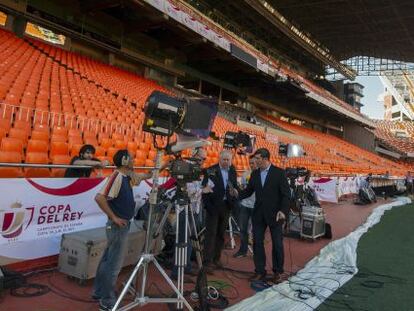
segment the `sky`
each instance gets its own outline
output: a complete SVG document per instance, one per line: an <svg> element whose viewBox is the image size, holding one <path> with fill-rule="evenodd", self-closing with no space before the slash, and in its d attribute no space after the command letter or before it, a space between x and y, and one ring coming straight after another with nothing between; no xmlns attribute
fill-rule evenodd
<svg viewBox="0 0 414 311"><path fill-rule="evenodd" d="M378 76L358 76L355 81L359 83L364 86L364 96L362 99L362 104L364 105L361 109L362 113L369 116L370 118L377 119L383 119L384 111L383 105L380 101L379 103L378 100L379 95L383 93L384 88Z"/></svg>

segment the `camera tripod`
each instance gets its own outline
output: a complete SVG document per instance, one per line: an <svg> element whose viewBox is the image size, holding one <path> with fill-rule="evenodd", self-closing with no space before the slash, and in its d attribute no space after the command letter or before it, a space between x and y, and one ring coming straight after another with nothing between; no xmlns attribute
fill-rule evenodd
<svg viewBox="0 0 414 311"><path fill-rule="evenodd" d="M237 233L241 234L241 230L235 218L231 215L229 216L228 225L228 231L230 239L230 249L234 249L236 247L236 243L234 237L234 232L239 232ZM250 251L253 255L253 250L250 244L248 244L248 251ZM235 231L234 229L235 227Z"/></svg>
<svg viewBox="0 0 414 311"><path fill-rule="evenodd" d="M176 233L175 263L178 268L177 287L173 282L151 252L155 242L155 238L162 233L163 227L167 219L172 206L173 205L169 204L155 233L153 231L152 215L157 203L158 188L159 168L161 164L162 154L162 150L158 149L156 159L156 168L153 174L153 187L151 191L149 199L150 205L148 216L145 249L138 262L134 268L115 304L111 311L124 311L129 310L137 306L141 306L150 303L177 303L177 309L183 309L184 304L188 310L194 310L183 296L184 274L184 269L187 263L187 253L189 220L189 214L196 242L197 260L199 266L201 269L202 261L195 222L188 197L179 185L177 185L177 198L175 206L177 220ZM148 265L152 262L168 284L173 290L177 297L167 298L157 298L149 297L145 294L148 276ZM128 291L136 296L133 301L124 306L120 307L120 305ZM138 293L131 285L135 282L137 275L142 269L140 290ZM180 219L180 213L185 213L184 222L184 238L180 232L180 226L182 226Z"/></svg>
<svg viewBox="0 0 414 311"><path fill-rule="evenodd" d="M231 215L230 214L228 221L228 230L230 238L230 248L233 249L234 249L236 245L234 237L234 231L239 232L240 234L240 228L237 222L233 216ZM234 230L233 225L234 223L235 230Z"/></svg>

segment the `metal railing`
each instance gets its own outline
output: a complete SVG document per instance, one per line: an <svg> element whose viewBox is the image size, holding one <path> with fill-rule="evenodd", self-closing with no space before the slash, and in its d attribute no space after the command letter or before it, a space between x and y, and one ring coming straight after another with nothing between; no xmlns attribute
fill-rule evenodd
<svg viewBox="0 0 414 311"><path fill-rule="evenodd" d="M81 169L116 169L116 166L107 166L100 168L96 168L95 166L81 165L58 164L44 164L22 163L12 163L0 162L0 167L17 167L26 168L24 167L31 168L41 168L62 169L66 169L70 168ZM155 167L149 166L135 166L132 168L136 169L140 169L149 170L156 168Z"/></svg>
<svg viewBox="0 0 414 311"><path fill-rule="evenodd" d="M22 163L12 163L0 162L0 167L7 167L30 168L39 168L62 169L66 169L70 168L81 169L87 169L91 168L98 169L116 169L116 166L106 166L102 168L96 168L95 166L81 165L57 164L44 164ZM340 173L336 173L330 172L332 173L323 173L325 174L317 173L312 173L312 177L356 177L362 175L354 174ZM398 180L404 179L404 177L393 176L387 177L374 175L373 178L379 179L383 179ZM150 170L155 169L155 166L133 166L133 169L140 170ZM245 170L240 169L236 169L237 172L244 172Z"/></svg>
<svg viewBox="0 0 414 311"><path fill-rule="evenodd" d="M76 115L71 113L47 111L31 107L12 105L1 101L0 106L0 118L6 119L10 119L10 123L12 123L13 119L31 122L31 124L36 124L45 125L51 127L61 126L70 129L78 129L82 131L89 131L97 133L101 132L108 133L115 133L124 134L128 132L133 136L140 132L139 127L133 124L129 124L84 116Z"/></svg>

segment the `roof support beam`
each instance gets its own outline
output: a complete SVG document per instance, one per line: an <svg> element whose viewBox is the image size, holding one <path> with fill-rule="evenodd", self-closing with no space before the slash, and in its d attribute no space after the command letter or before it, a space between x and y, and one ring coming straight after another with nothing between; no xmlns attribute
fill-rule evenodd
<svg viewBox="0 0 414 311"><path fill-rule="evenodd" d="M342 64L331 55L329 51L318 43L312 40L308 35L301 31L292 24L265 0L243 0L275 26L289 38L292 40L322 62L334 68L344 76L349 79L354 80L357 74L354 70Z"/></svg>

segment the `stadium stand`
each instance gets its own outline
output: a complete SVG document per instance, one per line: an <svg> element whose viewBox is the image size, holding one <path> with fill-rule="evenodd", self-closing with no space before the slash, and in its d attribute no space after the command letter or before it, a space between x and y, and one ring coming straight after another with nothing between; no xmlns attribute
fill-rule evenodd
<svg viewBox="0 0 414 311"><path fill-rule="evenodd" d="M377 138L388 147L396 151L401 154L405 155L408 153L414 153L414 127L413 122L407 121L396 121L376 120L376 128L374 132Z"/></svg>
<svg viewBox="0 0 414 311"><path fill-rule="evenodd" d="M142 132L141 127L144 116L142 110L145 100L152 91L158 90L172 94L170 90L166 89L154 82L126 71L56 47L33 39L21 39L6 31L0 30L0 135L0 158L3 162L50 163L60 164L69 162L70 157L78 153L80 146L85 143L97 145L97 158L111 161L116 149L127 148L135 156L135 165L153 166L155 151L149 135ZM285 143L301 143L306 151L306 157L284 160L278 155L277 144L266 139L266 133L252 128L243 130L257 136L257 147L268 147L272 154L272 160L275 164L283 166L304 166L318 174L347 173L383 173L387 171L396 175L404 175L406 168L402 165L380 157L333 136L278 120L272 117L260 115L260 125L296 134L296 137L282 135L279 139ZM242 129L234 122L237 113L247 117L246 111L232 111L223 107L212 128L221 138L226 131L238 131ZM62 176L62 170L1 168L0 177L39 177ZM208 159L204 165L211 165L217 161L221 145L218 141L212 141L212 145L208 148ZM234 163L238 169L245 169L249 165L247 156L236 154ZM389 137L379 126L378 132L385 137ZM406 148L414 148L407 143Z"/></svg>

